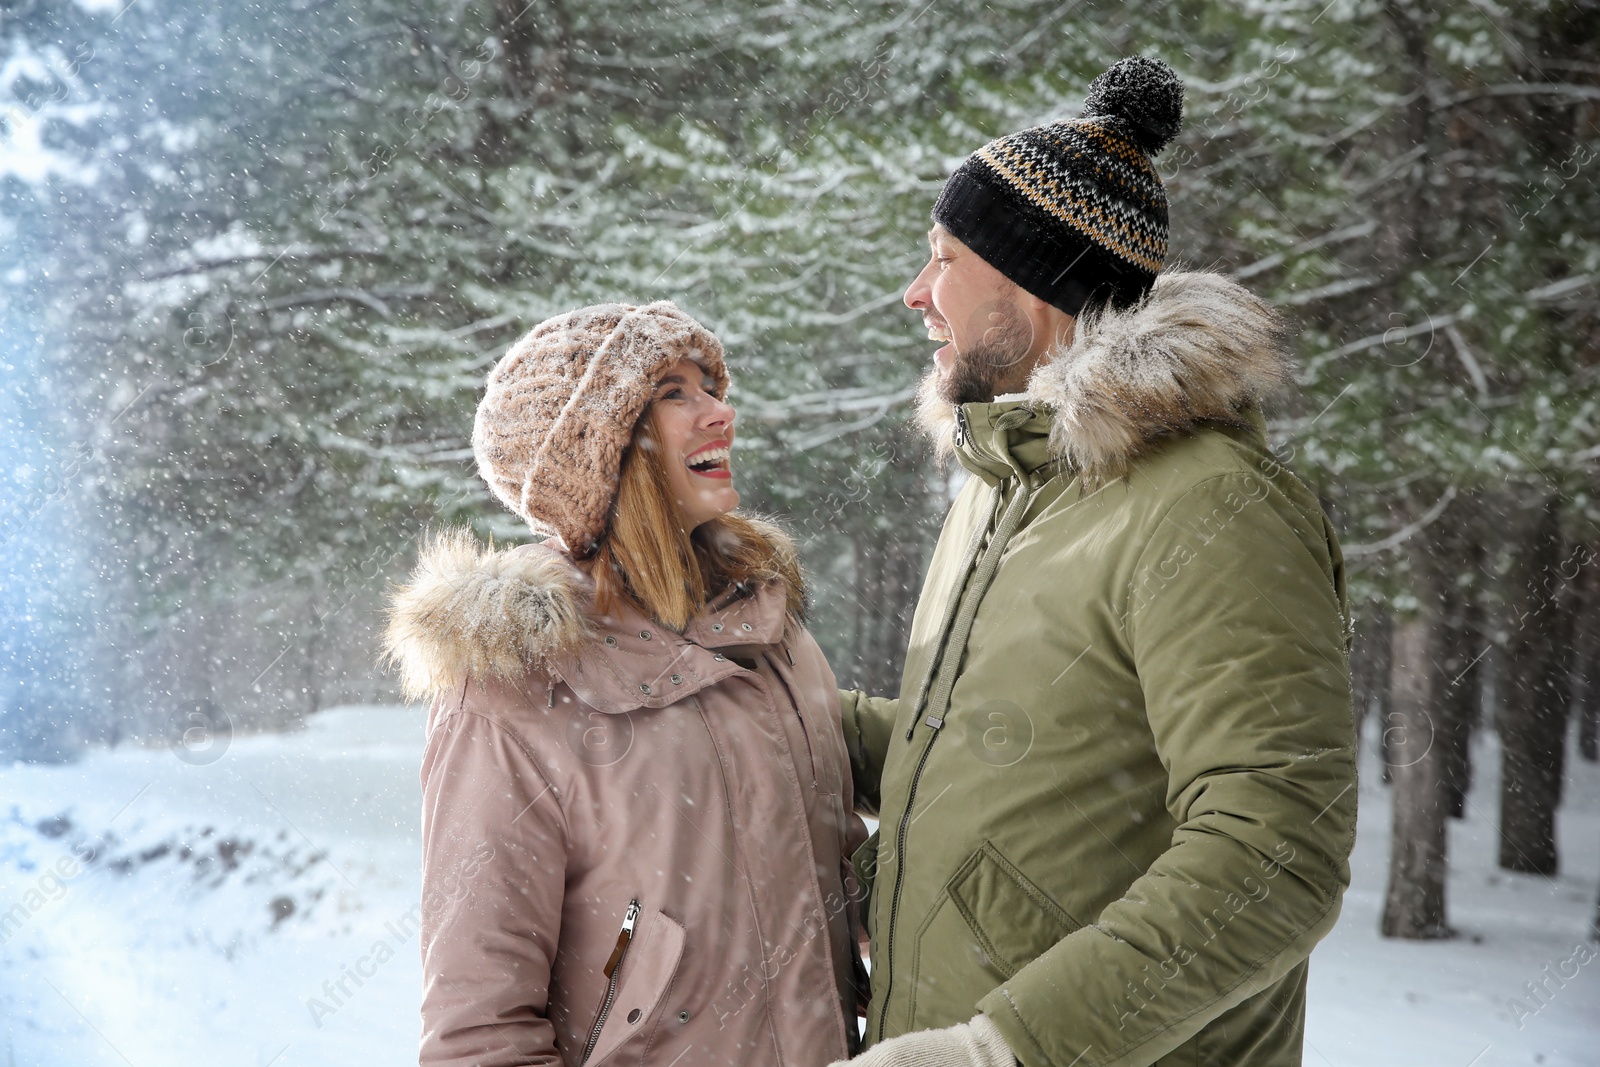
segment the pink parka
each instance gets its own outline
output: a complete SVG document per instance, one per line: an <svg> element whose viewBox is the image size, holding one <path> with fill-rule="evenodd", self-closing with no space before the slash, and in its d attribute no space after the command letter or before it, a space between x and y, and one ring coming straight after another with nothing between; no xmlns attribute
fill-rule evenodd
<svg viewBox="0 0 1600 1067"><path fill-rule="evenodd" d="M433 544L392 612L391 644L411 683L436 689L423 761L422 1064L708 1067L717 1065L821 1065L847 1056L855 1044L857 991L866 984L857 949L859 891L847 861L866 834L854 811L834 677L811 636L789 616L779 583L719 600L677 635L635 613L600 619L591 614L589 582L558 546L483 551L459 535Z"/></svg>

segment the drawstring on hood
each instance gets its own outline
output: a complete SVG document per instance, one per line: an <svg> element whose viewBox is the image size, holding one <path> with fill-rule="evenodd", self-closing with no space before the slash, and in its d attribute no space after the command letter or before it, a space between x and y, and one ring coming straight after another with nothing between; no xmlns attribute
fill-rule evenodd
<svg viewBox="0 0 1600 1067"><path fill-rule="evenodd" d="M934 658L939 665L936 674L924 679L913 705L920 713L930 680L935 679L925 723L935 729L941 728L959 666L979 605L997 570L1006 546L1021 524L1032 498L1032 487L1028 474L1006 450L1003 454L1016 478L1016 486L981 557L977 558L986 530L1000 509L1004 494L1003 486L997 485L993 488L988 521L979 527L967 549L963 573L976 566L967 594L961 598L951 598L951 608L957 612L953 623L947 618L941 629L946 635L945 645L952 653ZM996 421L996 429L1002 432L1021 426L1035 417L1035 413L1024 406L1004 412ZM917 723L914 718L906 734L909 741Z"/></svg>

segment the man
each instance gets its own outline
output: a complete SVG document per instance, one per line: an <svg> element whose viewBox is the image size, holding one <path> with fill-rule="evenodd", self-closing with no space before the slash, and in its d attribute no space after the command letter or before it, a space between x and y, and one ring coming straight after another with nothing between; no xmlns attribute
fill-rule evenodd
<svg viewBox="0 0 1600 1067"><path fill-rule="evenodd" d="M1039 126L990 143L954 172L933 210L932 257L905 294L941 347L924 389L924 409L942 444L972 474L946 520L915 614L899 699L845 693L843 713L858 798L881 817L881 831L856 859L871 883L872 993L862 1065L1280 1065L1301 1063L1308 953L1334 924L1347 881L1356 799L1343 560L1314 495L1273 458L1257 401L1287 383L1281 324L1270 307L1219 274L1165 271L1168 202L1151 159L1179 130L1183 86L1161 61L1134 57L1094 81L1082 118Z"/></svg>

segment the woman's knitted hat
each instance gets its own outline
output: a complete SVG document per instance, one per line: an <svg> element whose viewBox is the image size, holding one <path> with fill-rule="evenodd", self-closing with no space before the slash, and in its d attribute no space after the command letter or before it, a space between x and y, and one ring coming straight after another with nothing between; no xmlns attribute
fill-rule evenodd
<svg viewBox="0 0 1600 1067"><path fill-rule="evenodd" d="M1182 121L1183 85L1169 66L1156 58L1134 57L1119 61L1094 80L1080 118L1055 121L995 140L966 159L949 179L933 210L933 220L1024 290L1075 316L1092 300L1108 299L1115 307L1130 306L1147 292L1164 264L1169 238L1168 201L1152 159L1176 136Z"/></svg>
<svg viewBox="0 0 1600 1067"><path fill-rule="evenodd" d="M480 474L502 503L539 533L559 535L576 557L592 556L606 531L624 452L664 370L684 358L692 359L715 380L717 396L725 396L729 385L722 345L709 330L667 300L642 306L610 304L587 307L545 320L524 335L492 369L474 421L473 446Z"/></svg>

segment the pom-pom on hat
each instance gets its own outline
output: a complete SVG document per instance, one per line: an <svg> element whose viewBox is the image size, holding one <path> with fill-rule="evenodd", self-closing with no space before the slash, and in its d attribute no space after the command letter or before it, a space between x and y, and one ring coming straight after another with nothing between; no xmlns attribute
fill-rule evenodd
<svg viewBox="0 0 1600 1067"><path fill-rule="evenodd" d="M722 345L709 330L667 300L641 306L610 304L586 307L544 320L517 341L492 369L474 421L473 446L479 473L501 502L538 533L558 535L575 556L586 559L597 550L606 531L625 450L663 372L682 358L692 359L714 379L718 397L725 396L729 385Z"/></svg>
<svg viewBox="0 0 1600 1067"><path fill-rule="evenodd" d="M1168 201L1153 159L1178 133L1182 120L1183 84L1159 58L1133 57L1119 61L1092 81L1081 117L1044 124L997 139L967 158L949 179L932 212L935 221L1020 287L1074 316L1091 302L1108 301L1119 308L1133 304L1149 290L1165 262L1169 236Z"/></svg>

